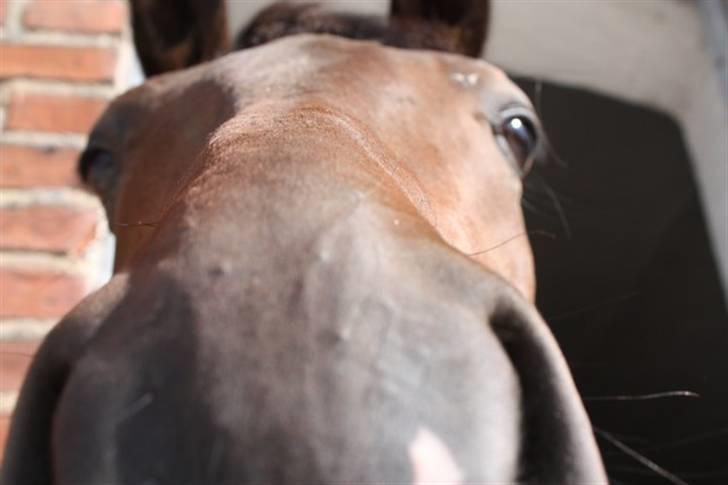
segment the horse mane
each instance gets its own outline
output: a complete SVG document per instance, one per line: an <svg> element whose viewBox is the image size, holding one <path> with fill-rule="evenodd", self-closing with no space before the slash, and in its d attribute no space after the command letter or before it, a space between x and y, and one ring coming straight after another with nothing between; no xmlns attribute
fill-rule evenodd
<svg viewBox="0 0 728 485"><path fill-rule="evenodd" d="M465 36L462 28L435 21L412 17L394 17L387 19L362 15L329 12L317 4L296 4L278 3L264 10L253 19L247 27L240 32L234 44L234 49L245 49L266 43L285 36L307 33L329 34L352 39L377 41L388 46L411 49L424 49L451 52L463 52L467 50L463 44Z"/></svg>

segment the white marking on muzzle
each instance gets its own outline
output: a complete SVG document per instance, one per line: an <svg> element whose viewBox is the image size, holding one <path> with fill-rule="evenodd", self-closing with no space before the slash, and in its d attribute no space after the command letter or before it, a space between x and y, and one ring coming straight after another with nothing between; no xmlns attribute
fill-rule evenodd
<svg viewBox="0 0 728 485"><path fill-rule="evenodd" d="M462 485L462 474L445 444L434 434L426 428L420 428L414 440L409 447L409 454L414 473L414 485Z"/></svg>

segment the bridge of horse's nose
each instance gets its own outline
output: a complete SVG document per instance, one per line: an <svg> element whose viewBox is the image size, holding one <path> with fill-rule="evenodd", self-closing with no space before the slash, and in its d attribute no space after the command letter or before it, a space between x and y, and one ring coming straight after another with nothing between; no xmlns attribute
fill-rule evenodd
<svg viewBox="0 0 728 485"><path fill-rule="evenodd" d="M565 361L551 333L536 311L513 291L506 288L499 294L490 319L491 325L500 340L518 373L522 394L522 426L521 473L525 483L608 483L594 439L591 426L584 410Z"/></svg>

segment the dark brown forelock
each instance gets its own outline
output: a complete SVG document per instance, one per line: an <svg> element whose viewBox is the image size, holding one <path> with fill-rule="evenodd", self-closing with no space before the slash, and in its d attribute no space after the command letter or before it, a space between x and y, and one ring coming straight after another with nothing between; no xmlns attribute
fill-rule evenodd
<svg viewBox="0 0 728 485"><path fill-rule="evenodd" d="M387 20L374 17L327 12L320 5L314 4L295 5L282 3L274 5L262 11L238 36L235 43L235 49L243 49L266 43L285 36L306 33L329 34L354 39L378 41L389 46L412 49L426 49L450 52L462 52L460 29L443 24L411 18L391 18Z"/></svg>

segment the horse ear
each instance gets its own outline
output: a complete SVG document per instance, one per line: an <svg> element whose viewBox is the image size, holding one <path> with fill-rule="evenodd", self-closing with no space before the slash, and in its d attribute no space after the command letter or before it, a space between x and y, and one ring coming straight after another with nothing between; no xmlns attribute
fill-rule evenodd
<svg viewBox="0 0 728 485"><path fill-rule="evenodd" d="M226 4L225 0L131 0L132 24L135 47L146 76L150 76L184 68L212 59L229 51L230 40L228 36Z"/></svg>
<svg viewBox="0 0 728 485"><path fill-rule="evenodd" d="M490 14L490 0L392 0L390 13L392 18L404 20L414 20L445 25L454 28L458 37L457 42L459 53L478 58L482 53L488 30Z"/></svg>

